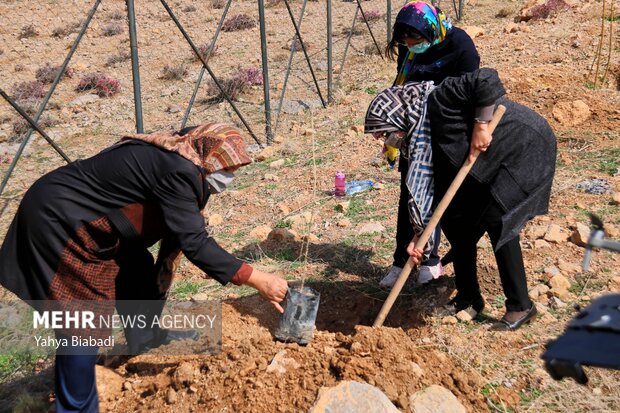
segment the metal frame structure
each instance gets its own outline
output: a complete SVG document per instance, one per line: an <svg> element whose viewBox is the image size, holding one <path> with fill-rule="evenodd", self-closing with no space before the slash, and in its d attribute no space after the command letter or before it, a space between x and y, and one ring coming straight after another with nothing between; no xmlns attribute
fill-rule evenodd
<svg viewBox="0 0 620 413"><path fill-rule="evenodd" d="M37 124L58 84L65 74L69 63L89 26L102 0L95 1L51 86L33 118L29 117L21 107L0 88L0 94L28 123L30 127L16 152L0 185L1 196L33 132L38 132L61 156L67 163L72 162L60 148ZM202 56L198 49L173 12L166 0L160 0L162 5L201 63L202 67L186 109L181 124L181 128L186 126L190 113L206 70L252 138L259 144L263 144L259 139L211 69L208 63L209 58L213 50L232 2L232 0L227 1L206 55ZM291 48L282 89L278 103L275 127L272 129L268 55L265 22L265 7L264 0L258 0L264 100L265 124L265 144L271 144L278 125L296 47ZM284 1L289 17L309 68L316 91L324 108L333 101L334 84L333 79L332 0L326 0L327 48L327 101L323 96L300 32L307 0L303 2L296 22L288 0ZM126 0L131 56L136 132L144 133L136 19L134 0ZM341 69L334 86L339 87L351 40L359 12L376 48L383 59L380 47L363 10L360 0L356 0L356 8L340 64ZM387 0L386 23L387 43L391 37L391 0ZM458 17L461 19L463 0L459 0L458 10L456 0L452 0Z"/></svg>

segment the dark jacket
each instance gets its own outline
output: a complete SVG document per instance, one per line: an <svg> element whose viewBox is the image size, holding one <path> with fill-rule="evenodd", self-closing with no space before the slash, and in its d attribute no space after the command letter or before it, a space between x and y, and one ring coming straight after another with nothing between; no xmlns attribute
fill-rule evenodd
<svg viewBox="0 0 620 413"><path fill-rule="evenodd" d="M110 148L88 159L74 162L51 172L36 181L24 196L0 250L0 283L24 299L46 299L51 280L57 270L69 241L88 224L102 217L108 217L123 241L146 248L165 237L178 247L190 261L221 283L229 282L243 264L219 246L207 232L201 211L209 198L208 185L204 179L204 171L179 155L140 141L130 141Z"/></svg>
<svg viewBox="0 0 620 413"><path fill-rule="evenodd" d="M445 78L459 76L466 73L471 72L479 68L480 58L473 41L470 37L464 30L454 27L442 42L429 48L425 53L415 55L413 69L408 74L405 82L414 81L427 81L432 80L437 85L442 82ZM399 73L408 52L407 46L399 46L397 63L397 73Z"/></svg>
<svg viewBox="0 0 620 413"><path fill-rule="evenodd" d="M547 212L556 159L556 141L554 133L544 118L528 108L506 99L499 99L505 92L496 71L492 69L482 69L456 78L448 78L429 95L428 108L431 126L433 153L440 151L444 156L434 158L435 183L437 200L441 198L468 154L473 124L475 107L492 105L495 101L508 109L493 134L492 144L487 151L479 156L470 173L477 181L488 185L492 195L504 210L502 235L496 248L517 235L525 223L533 217ZM442 164L440 160L448 158L450 165Z"/></svg>

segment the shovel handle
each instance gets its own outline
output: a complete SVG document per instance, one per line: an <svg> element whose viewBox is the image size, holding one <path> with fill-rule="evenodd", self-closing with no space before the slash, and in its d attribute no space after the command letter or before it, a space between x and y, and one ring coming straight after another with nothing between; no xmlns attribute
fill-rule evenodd
<svg viewBox="0 0 620 413"><path fill-rule="evenodd" d="M432 215L427 226L416 242L415 247L421 249L425 246L447 208L477 159L480 152L476 150L473 155L473 159L467 158ZM380 327L389 313L397 297L401 291L415 265L410 257L409 258L389 294L374 322L372 327ZM496 109L492 119L489 124L489 131L491 135L500 121L506 110L505 106L499 105Z"/></svg>

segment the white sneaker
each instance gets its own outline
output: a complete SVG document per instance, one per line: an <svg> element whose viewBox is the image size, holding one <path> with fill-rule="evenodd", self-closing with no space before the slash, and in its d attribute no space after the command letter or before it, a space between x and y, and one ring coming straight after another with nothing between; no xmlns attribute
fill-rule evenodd
<svg viewBox="0 0 620 413"><path fill-rule="evenodd" d="M421 265L419 268L418 276L416 282L419 284L425 284L432 280L432 279L436 279L443 275L444 273L443 267L441 263L437 263L439 264L433 266Z"/></svg>
<svg viewBox="0 0 620 413"><path fill-rule="evenodd" d="M386 276L380 281L379 286L385 288L389 288L393 287L397 280L403 268L396 266L392 265L390 269Z"/></svg>

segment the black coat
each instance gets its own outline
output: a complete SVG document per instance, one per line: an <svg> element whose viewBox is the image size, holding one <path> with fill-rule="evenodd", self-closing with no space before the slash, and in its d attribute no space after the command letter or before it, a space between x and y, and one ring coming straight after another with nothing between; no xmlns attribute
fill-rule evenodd
<svg viewBox="0 0 620 413"><path fill-rule="evenodd" d="M0 250L0 283L23 299L41 300L47 297L51 280L57 271L68 242L77 237L78 231L99 218L106 216L124 241L145 249L165 236L169 237L190 261L221 283L229 282L243 263L221 248L207 232L201 211L209 198L208 185L204 179L204 171L179 155L140 141L129 141L108 149L86 160L77 161L48 173L33 184L24 196Z"/></svg>
<svg viewBox="0 0 620 413"><path fill-rule="evenodd" d="M480 58L472 40L466 32L461 29L454 27L442 42L429 48L425 53L415 55L413 69L407 75L405 82L416 81L432 81L437 85L442 82L445 78L459 76L465 73L471 72L479 68ZM399 73L408 51L407 47L400 45L398 50L397 73Z"/></svg>
<svg viewBox="0 0 620 413"><path fill-rule="evenodd" d="M492 195L504 210L502 235L496 248L501 247L504 242L515 237L526 222L534 216L547 213L556 159L556 137L545 119L533 111L517 103L500 98L505 92L496 71L492 69L482 69L456 78L448 78L429 95L428 108L431 124L433 152L443 156L434 156L434 169L437 200L441 198L468 154L473 125L475 107L492 105L495 101L508 109L493 134L493 141L488 150L480 155L470 173L479 183L487 184ZM442 163L447 158L450 164Z"/></svg>

